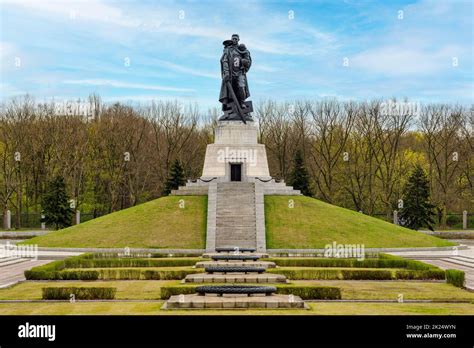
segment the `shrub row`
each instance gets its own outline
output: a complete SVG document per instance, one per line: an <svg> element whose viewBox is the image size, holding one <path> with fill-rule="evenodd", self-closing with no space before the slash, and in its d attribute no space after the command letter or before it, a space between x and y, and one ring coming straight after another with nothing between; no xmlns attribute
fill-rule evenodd
<svg viewBox="0 0 474 348"><path fill-rule="evenodd" d="M277 289L277 294L292 294L300 297L304 300L334 300L341 299L341 292L339 288L335 287L327 287L305 286L283 286L275 285ZM173 295L188 294L195 294L195 286L166 286L161 288L161 299L167 299Z"/></svg>
<svg viewBox="0 0 474 348"><path fill-rule="evenodd" d="M49 287L42 289L42 298L45 300L68 300L71 298L71 294L74 294L76 300L88 300L111 299L115 299L116 288L106 287Z"/></svg>
<svg viewBox="0 0 474 348"><path fill-rule="evenodd" d="M135 268L127 269L119 269L109 268L111 269L87 270L71 270L53 271L35 270L25 271L25 276L27 280L111 280L180 280L186 277L187 274L199 273L202 271L196 269L182 270L152 270Z"/></svg>
<svg viewBox="0 0 474 348"><path fill-rule="evenodd" d="M180 280L184 278L189 274L199 273L203 271L197 269L181 270L151 270L135 268L129 269L112 269L102 269L98 270L99 274L99 279L104 280Z"/></svg>
<svg viewBox="0 0 474 348"><path fill-rule="evenodd" d="M404 268L414 270L421 270L436 269L437 267L414 260L407 260L402 258L392 259L378 259L372 258L359 261L356 259L322 258L272 258L266 260L274 262L281 267L340 267L363 268Z"/></svg>
<svg viewBox="0 0 474 348"><path fill-rule="evenodd" d="M449 269L450 270L446 270L446 279L447 283L453 284L455 286L462 288L464 287L465 277L465 272L459 270Z"/></svg>
<svg viewBox="0 0 474 348"><path fill-rule="evenodd" d="M336 300L341 299L341 292L339 288L335 287L321 287L299 286L294 286L290 287L277 287L277 294L292 294L300 297L304 300Z"/></svg>
<svg viewBox="0 0 474 348"><path fill-rule="evenodd" d="M397 270L394 275L394 279L399 280L445 280L446 275L444 270L438 269L432 269L430 270Z"/></svg>
<svg viewBox="0 0 474 348"><path fill-rule="evenodd" d="M165 267L188 266L193 266L198 262L203 260L199 258L161 258L157 259L145 258L117 258L99 259L77 258L75 257L64 260L65 266L67 268L91 268L136 267Z"/></svg>
<svg viewBox="0 0 474 348"><path fill-rule="evenodd" d="M203 253L189 253L185 254L179 253L156 253L136 252L132 252L128 254L115 252L100 252L96 253L90 253L82 254L79 258L88 259L108 259L113 258L111 259L122 258L164 258L199 257Z"/></svg>
<svg viewBox="0 0 474 348"><path fill-rule="evenodd" d="M413 279L424 280L445 280L445 271L436 269L432 270L379 270L375 269L359 270L345 270L330 268L327 269L267 269L267 272L272 273L280 274L285 276L289 279L298 280L382 280Z"/></svg>
<svg viewBox="0 0 474 348"><path fill-rule="evenodd" d="M94 270L83 271L81 270L69 270L55 271L35 270L34 268L24 272L26 280L95 280L99 279L99 272Z"/></svg>

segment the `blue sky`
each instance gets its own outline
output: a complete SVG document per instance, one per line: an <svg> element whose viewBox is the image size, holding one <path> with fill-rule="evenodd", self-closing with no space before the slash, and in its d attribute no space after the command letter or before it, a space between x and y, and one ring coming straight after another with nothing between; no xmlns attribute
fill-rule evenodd
<svg viewBox="0 0 474 348"><path fill-rule="evenodd" d="M222 50L222 41L237 32L252 54L253 64L248 76L252 100L289 100L334 97L344 100L360 100L396 97L422 102L449 102L467 104L473 103L473 1L446 0L418 1L221 1L214 0L178 1L37 0L0 0L1 17L0 48L1 67L0 94L2 100L28 93L39 99L74 99L87 97L92 92L98 92L105 101L148 101L152 99L169 99L197 103L204 108L217 106L220 83L219 61Z"/></svg>

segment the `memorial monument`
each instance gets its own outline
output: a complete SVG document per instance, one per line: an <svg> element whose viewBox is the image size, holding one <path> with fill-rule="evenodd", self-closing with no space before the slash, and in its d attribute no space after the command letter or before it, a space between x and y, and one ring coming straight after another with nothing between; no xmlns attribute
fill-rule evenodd
<svg viewBox="0 0 474 348"><path fill-rule="evenodd" d="M250 95L247 74L252 64L251 54L244 44L239 44L239 34L233 34L231 39L223 42L224 48L220 62L222 79L219 98L222 105L223 114L219 119L215 135L215 142L207 147L202 179L209 180L215 178L219 181L253 181L257 179L265 181L270 179L265 146L257 143L257 128L251 115L253 110L252 101L245 101Z"/></svg>
<svg viewBox="0 0 474 348"><path fill-rule="evenodd" d="M254 248L259 252L264 252L266 248L265 235L264 195L300 195L299 191L287 186L283 181L277 182L270 176L265 145L258 143L258 128L252 116L253 109L252 102L245 100L250 97L247 75L252 64L250 52L245 45L239 43L239 35L233 34L232 39L223 41L224 48L220 62L222 79L219 100L222 104L223 115L219 118L215 132L214 143L207 145L203 169L201 177L195 180L189 180L185 186L173 191L174 195L208 195L206 250L211 253L218 248L227 247Z"/></svg>

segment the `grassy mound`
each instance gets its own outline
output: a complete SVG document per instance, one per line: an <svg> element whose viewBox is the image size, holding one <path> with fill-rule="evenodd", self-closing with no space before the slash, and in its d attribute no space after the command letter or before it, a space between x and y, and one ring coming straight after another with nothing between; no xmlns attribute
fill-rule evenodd
<svg viewBox="0 0 474 348"><path fill-rule="evenodd" d="M314 248L323 248L328 244L335 242L339 244L364 244L366 248L389 247L436 247L453 245L452 243L408 229L350 210L326 203L316 199L300 196L265 196L265 215L267 248L299 248L303 249ZM294 203L293 209L288 206L290 198Z"/></svg>
<svg viewBox="0 0 474 348"><path fill-rule="evenodd" d="M43 247L91 247L99 248L116 247L145 248L171 248L200 249L205 247L205 243L207 208L207 196L167 196L120 211L61 230L23 242L23 244L37 244ZM180 199L184 200L184 208L179 207Z"/></svg>
<svg viewBox="0 0 474 348"><path fill-rule="evenodd" d="M108 248L112 247L149 248L168 248L201 249L205 247L207 208L207 196L169 196L155 200L46 235L27 240L22 244L37 244L44 247L87 247ZM420 247L449 246L453 243L394 225L372 217L306 197L298 196L265 196L265 203L267 248L321 248L335 241L339 244L364 244L365 248L382 247ZM294 207L289 209L288 202L291 198L294 202ZM184 200L185 208L179 208L180 199Z"/></svg>

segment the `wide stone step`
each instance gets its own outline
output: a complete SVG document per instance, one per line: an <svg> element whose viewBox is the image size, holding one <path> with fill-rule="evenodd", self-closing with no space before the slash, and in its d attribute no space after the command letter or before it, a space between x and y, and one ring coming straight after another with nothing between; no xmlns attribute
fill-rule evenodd
<svg viewBox="0 0 474 348"><path fill-rule="evenodd" d="M221 202L225 202L229 204L231 204L235 202L244 201L251 201L254 199L253 194L254 193L249 193L243 196L234 196L235 193L230 193L226 194L218 195L218 199L219 199L219 197Z"/></svg>
<svg viewBox="0 0 474 348"><path fill-rule="evenodd" d="M217 232L223 235L227 235L226 234L234 236L234 235L243 234L254 235L255 233L255 227L253 226L243 226L223 227L217 226Z"/></svg>
<svg viewBox="0 0 474 348"><path fill-rule="evenodd" d="M235 247L233 246L225 246L232 249L232 251L228 252L215 252L205 253L201 256L204 258L209 258L214 255L224 255L228 254L231 255L235 254ZM269 258L269 254L267 253L253 252L241 251L240 249L239 254L248 255L256 255L260 257L261 258Z"/></svg>
<svg viewBox="0 0 474 348"><path fill-rule="evenodd" d="M228 230L227 228L223 227L217 227L217 232L221 234L218 237L219 240L226 239L249 239L255 238L256 235L254 227L241 227L240 229Z"/></svg>
<svg viewBox="0 0 474 348"><path fill-rule="evenodd" d="M255 202L251 201L253 202L240 202L238 203L234 202L227 204L224 203L226 202L221 202L217 204L217 209L220 210L225 210L230 212L228 213L242 213L243 210L247 209L247 211L254 211L255 207Z"/></svg>
<svg viewBox="0 0 474 348"><path fill-rule="evenodd" d="M228 202L218 201L217 206L216 204L217 209L221 208L226 209L231 211L234 210L234 211L242 208L249 207L255 207L255 202L253 201L234 201Z"/></svg>
<svg viewBox="0 0 474 348"><path fill-rule="evenodd" d="M255 247L256 240L256 236L241 237L237 236L229 236L226 238L220 238L216 240L216 246L218 247L228 245L231 243L236 244L236 246L243 247Z"/></svg>
<svg viewBox="0 0 474 348"><path fill-rule="evenodd" d="M255 202L253 201L243 202L239 202L233 201L226 204L227 203L222 201L217 203L217 209L225 209L231 211L233 211L248 207L250 208L254 208L255 206Z"/></svg>
<svg viewBox="0 0 474 348"><path fill-rule="evenodd" d="M228 214L223 214L221 215L217 214L217 217L221 219L223 220L221 221L233 221L231 222L238 221L255 221L256 219L255 214L249 214L237 216Z"/></svg>
<svg viewBox="0 0 474 348"><path fill-rule="evenodd" d="M188 294L186 295L179 295L171 296L169 300L163 305L162 309L188 309L192 308L207 309L232 309L241 308L282 309L296 308L301 309L310 309L299 296L276 294L269 296L264 296L254 295L250 296L244 295L234 295L230 296L226 295L222 296L213 296L209 295L203 296L196 294Z"/></svg>
<svg viewBox="0 0 474 348"><path fill-rule="evenodd" d="M227 235L234 236L241 234L244 236L247 235L254 235L255 233L255 226L231 226L233 227L225 226L216 226L216 230L223 235Z"/></svg>
<svg viewBox="0 0 474 348"><path fill-rule="evenodd" d="M287 281L286 277L282 275L270 273L268 274L247 274L243 273L221 274L215 273L211 274L205 273L201 273L199 274L190 274L185 277L184 282L191 283L286 283Z"/></svg>
<svg viewBox="0 0 474 348"><path fill-rule="evenodd" d="M256 224L255 183L250 183L233 182L229 183L217 183L217 190L216 215L216 247L232 245L242 247L249 247L256 248Z"/></svg>
<svg viewBox="0 0 474 348"><path fill-rule="evenodd" d="M223 229L231 228L232 230L231 234L237 233L234 231L245 233L249 233L253 232L256 228L256 223L255 221L251 221L247 222L240 221L240 222L233 224L219 222L216 224L216 228L222 233L228 233L226 232L222 232L222 228Z"/></svg>
<svg viewBox="0 0 474 348"><path fill-rule="evenodd" d="M9 257L7 258L2 258L0 263L0 267L4 267L28 261L32 260L31 259L21 258Z"/></svg>
<svg viewBox="0 0 474 348"><path fill-rule="evenodd" d="M256 240L251 241L243 240L217 240L216 243L216 247L222 246L225 245L229 245L229 243L231 243L238 246L239 247L255 247L256 245Z"/></svg>
<svg viewBox="0 0 474 348"><path fill-rule="evenodd" d="M218 223L225 224L230 227L233 226L238 225L242 225L246 224L251 223L255 224L256 218L253 216L243 217L239 219L238 219L234 217L228 217L224 215L218 217L219 220Z"/></svg>
<svg viewBox="0 0 474 348"><path fill-rule="evenodd" d="M249 266L254 267L275 268L276 266L277 265L273 262L267 261L249 261L232 260L228 261L201 261L196 263L195 268L204 268L210 266L228 266L245 267Z"/></svg>
<svg viewBox="0 0 474 348"><path fill-rule="evenodd" d="M237 199L237 197L241 199L247 199L254 194L254 191L244 192L238 192L240 193L230 191L228 192L219 192L218 190L218 196L220 196L224 198L225 199L229 199L235 196ZM229 197L229 195L232 195L232 197Z"/></svg>
<svg viewBox="0 0 474 348"><path fill-rule="evenodd" d="M446 258L440 259L443 261L458 265L464 266L472 268L474 268L474 264L468 261L464 261L464 260L453 257L454 258Z"/></svg>
<svg viewBox="0 0 474 348"><path fill-rule="evenodd" d="M237 214L235 213L240 213L242 217L242 215L255 215L255 209L243 206L243 207L231 209L223 208L219 209L218 207L217 212L217 216L222 215L231 216Z"/></svg>
<svg viewBox="0 0 474 348"><path fill-rule="evenodd" d="M236 195L252 194L255 191L253 187L249 190L236 189L228 190L223 190L218 188L217 190L217 194L226 193L232 193Z"/></svg>

